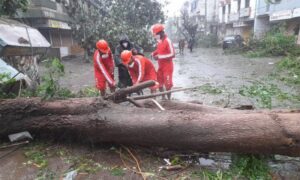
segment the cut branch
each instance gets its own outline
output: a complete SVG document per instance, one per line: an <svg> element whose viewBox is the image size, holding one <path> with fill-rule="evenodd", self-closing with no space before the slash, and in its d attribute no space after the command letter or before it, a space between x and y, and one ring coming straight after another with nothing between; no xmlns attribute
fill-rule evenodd
<svg viewBox="0 0 300 180"><path fill-rule="evenodd" d="M152 98L159 96L165 95L171 93L183 91L194 89L195 88L182 88L178 89L175 89L171 90L158 93L150 94L151 95L137 96L131 97L131 99L136 100L140 100Z"/></svg>
<svg viewBox="0 0 300 180"><path fill-rule="evenodd" d="M127 96L133 93L138 92L144 89L155 85L155 81L149 80L151 81L146 81L136 85L126 88L120 89L114 93L104 98L106 100L111 100L116 103L118 103L123 102L127 100Z"/></svg>

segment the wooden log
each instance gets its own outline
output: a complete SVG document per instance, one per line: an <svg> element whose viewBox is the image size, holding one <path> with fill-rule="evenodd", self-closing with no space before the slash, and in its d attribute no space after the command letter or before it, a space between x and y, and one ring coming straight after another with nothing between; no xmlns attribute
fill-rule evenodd
<svg viewBox="0 0 300 180"><path fill-rule="evenodd" d="M281 154L295 156L300 156L300 110L290 111L247 111L223 109L215 109L201 105L197 105L196 109L186 111L183 106L181 110L171 110L161 111L154 109L128 107L107 102L100 99L90 98L84 98L82 99L72 99L48 102L44 102L39 99L24 99L4 100L0 101L0 136L5 137L9 134L27 130L36 136L46 136L72 139L79 142L86 142L101 143L106 142L130 145L155 146L166 147L171 149L188 150L192 150L206 152L225 152ZM167 109L168 105L161 103ZM191 109L192 103L187 106Z"/></svg>
<svg viewBox="0 0 300 180"><path fill-rule="evenodd" d="M140 100L152 98L159 96L165 95L170 93L184 91L193 89L195 88L181 88L179 89L175 89L167 91L156 93L148 95L138 96L131 97L131 99L136 100Z"/></svg>
<svg viewBox="0 0 300 180"><path fill-rule="evenodd" d="M107 100L111 100L116 103L118 103L122 102L127 101L127 96L132 93L140 91L144 89L155 85L155 81L149 80L151 81L146 81L133 86L121 89L120 89L114 93L105 97L104 99Z"/></svg>

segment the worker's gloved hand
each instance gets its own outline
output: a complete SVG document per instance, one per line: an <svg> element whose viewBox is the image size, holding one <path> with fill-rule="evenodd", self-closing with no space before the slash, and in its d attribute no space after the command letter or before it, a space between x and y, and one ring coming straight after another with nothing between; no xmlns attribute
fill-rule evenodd
<svg viewBox="0 0 300 180"><path fill-rule="evenodd" d="M114 89L117 87L115 81L112 85L111 83L111 88L115 88Z"/></svg>

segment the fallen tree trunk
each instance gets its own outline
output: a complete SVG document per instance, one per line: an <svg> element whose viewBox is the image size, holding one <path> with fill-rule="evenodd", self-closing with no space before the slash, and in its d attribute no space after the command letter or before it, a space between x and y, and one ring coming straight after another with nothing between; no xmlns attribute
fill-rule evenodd
<svg viewBox="0 0 300 180"><path fill-rule="evenodd" d="M300 156L300 111L262 111L258 112L254 111L245 111L215 108L208 107L200 105L187 104L189 110L185 111L183 103L177 103L176 107L182 106L181 110L169 110L167 103L160 103L168 110L163 112L155 109L128 107L111 103L95 98L83 98L81 99L73 99L48 102L44 102L39 99L26 99L0 100L0 136L4 137L9 134L27 130L34 134L61 137L76 138L76 140L83 142L87 141L96 143L103 142L110 142L124 144L129 144L147 146L159 146L174 149L180 149L193 150L205 152L228 152L251 153L266 153ZM173 102L169 102L170 106Z"/></svg>

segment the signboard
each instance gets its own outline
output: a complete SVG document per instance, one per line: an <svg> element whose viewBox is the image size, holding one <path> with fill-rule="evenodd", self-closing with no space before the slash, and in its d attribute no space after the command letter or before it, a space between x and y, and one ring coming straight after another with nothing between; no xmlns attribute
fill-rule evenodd
<svg viewBox="0 0 300 180"><path fill-rule="evenodd" d="M274 21L288 19L292 18L292 10L287 10L283 11L279 11L272 14L271 13L270 20L270 21Z"/></svg>
<svg viewBox="0 0 300 180"><path fill-rule="evenodd" d="M238 14L230 14L229 17L229 21L238 21L239 19L239 18Z"/></svg>
<svg viewBox="0 0 300 180"><path fill-rule="evenodd" d="M233 27L245 27L250 25L242 21L237 21L239 22L234 22L233 25Z"/></svg>
<svg viewBox="0 0 300 180"><path fill-rule="evenodd" d="M248 8L244 8L240 10L240 17L246 17L250 16L251 10L249 6Z"/></svg>
<svg viewBox="0 0 300 180"><path fill-rule="evenodd" d="M293 10L293 17L300 17L300 8L297 8Z"/></svg>
<svg viewBox="0 0 300 180"><path fill-rule="evenodd" d="M48 26L52 28L66 29L70 30L71 28L67 23L59 21L53 20L48 20Z"/></svg>
<svg viewBox="0 0 300 180"><path fill-rule="evenodd" d="M49 11L43 11L44 16L50 18L55 18L55 14L53 12Z"/></svg>

